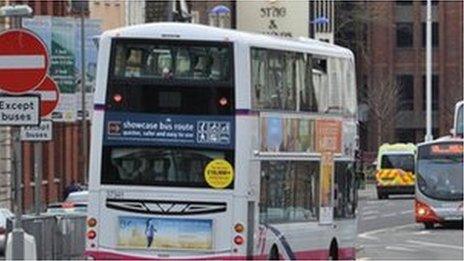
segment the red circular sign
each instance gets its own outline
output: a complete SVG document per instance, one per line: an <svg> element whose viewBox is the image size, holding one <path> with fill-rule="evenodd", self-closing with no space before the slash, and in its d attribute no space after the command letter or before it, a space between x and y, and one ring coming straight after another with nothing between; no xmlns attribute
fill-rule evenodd
<svg viewBox="0 0 464 261"><path fill-rule="evenodd" d="M9 30L0 34L0 90L16 94L23 93L32 90L40 84L44 80L47 73L49 64L47 48L43 41L37 36L31 32L26 30Z"/></svg>
<svg viewBox="0 0 464 261"><path fill-rule="evenodd" d="M40 95L40 116L43 117L48 115L57 107L59 99L59 91L56 83L48 76L46 76L45 80L33 91L29 93L34 94Z"/></svg>

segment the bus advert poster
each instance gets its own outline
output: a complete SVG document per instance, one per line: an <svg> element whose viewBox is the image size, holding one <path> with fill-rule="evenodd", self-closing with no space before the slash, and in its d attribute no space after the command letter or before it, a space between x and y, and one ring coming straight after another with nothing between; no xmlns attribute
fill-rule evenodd
<svg viewBox="0 0 464 261"><path fill-rule="evenodd" d="M212 248L212 220L204 219L193 219L161 218L139 217L120 216L118 224L118 235L117 246L123 248L135 248L158 249L177 249L200 250L208 250Z"/></svg>

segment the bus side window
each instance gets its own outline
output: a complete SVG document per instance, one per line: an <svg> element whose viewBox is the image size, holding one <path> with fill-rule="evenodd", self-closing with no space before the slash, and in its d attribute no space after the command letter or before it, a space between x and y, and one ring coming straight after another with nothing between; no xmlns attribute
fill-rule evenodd
<svg viewBox="0 0 464 261"><path fill-rule="evenodd" d="M355 214L356 204L356 195L355 176L353 163L344 161L342 162L335 162L334 179L334 218L354 218Z"/></svg>
<svg viewBox="0 0 464 261"><path fill-rule="evenodd" d="M306 54L298 60L298 66L297 71L299 75L298 80L299 89L300 93L300 111L306 111L317 112L318 109L316 95L314 88L313 73L312 59L311 56Z"/></svg>

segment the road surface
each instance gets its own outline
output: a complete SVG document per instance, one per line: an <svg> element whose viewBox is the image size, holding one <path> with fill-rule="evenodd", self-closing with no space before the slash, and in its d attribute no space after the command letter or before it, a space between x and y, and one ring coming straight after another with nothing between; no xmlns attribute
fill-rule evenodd
<svg viewBox="0 0 464 261"><path fill-rule="evenodd" d="M360 192L360 198L358 210L358 227L357 256L358 260L376 260L380 259L405 260L411 259L422 260L438 260L442 259L453 260L463 260L463 233L462 226L446 227L441 227L430 230L425 230L422 224L415 224L413 213L413 197L407 196L395 196L387 200L377 200L374 187L369 185L366 190Z"/></svg>

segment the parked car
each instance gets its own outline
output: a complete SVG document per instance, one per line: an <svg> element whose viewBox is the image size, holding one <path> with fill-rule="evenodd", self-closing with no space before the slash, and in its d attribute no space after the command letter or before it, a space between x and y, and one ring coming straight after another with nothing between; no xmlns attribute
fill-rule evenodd
<svg viewBox="0 0 464 261"><path fill-rule="evenodd" d="M13 218L15 216L14 215L9 209L5 208L0 208L0 253L3 255L5 251L6 241L6 233L7 219Z"/></svg>
<svg viewBox="0 0 464 261"><path fill-rule="evenodd" d="M84 190L86 191L79 191L73 192L69 194L65 201L68 202L88 202L88 194L89 196L88 190Z"/></svg>
<svg viewBox="0 0 464 261"><path fill-rule="evenodd" d="M63 202L52 203L48 205L47 210L48 214L80 214L87 212L88 200L88 191L77 191L69 194L65 201Z"/></svg>

